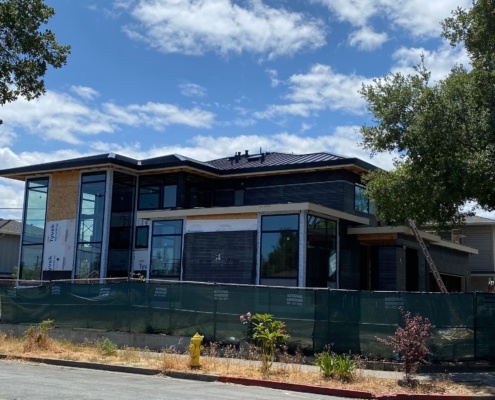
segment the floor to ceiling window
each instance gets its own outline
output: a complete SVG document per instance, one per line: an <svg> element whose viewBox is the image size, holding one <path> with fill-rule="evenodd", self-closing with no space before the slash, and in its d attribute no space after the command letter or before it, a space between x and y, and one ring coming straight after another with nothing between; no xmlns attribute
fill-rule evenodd
<svg viewBox="0 0 495 400"><path fill-rule="evenodd" d="M105 207L106 172L100 173L91 173L83 174L81 178L81 186L79 212L79 219L76 260L75 278L96 278L100 277L101 256L103 236L104 211Z"/></svg>
<svg viewBox="0 0 495 400"><path fill-rule="evenodd" d="M183 220L165 220L163 221L153 221L152 239L150 279L171 279L180 278L182 253L182 240Z"/></svg>
<svg viewBox="0 0 495 400"><path fill-rule="evenodd" d="M49 178L27 179L24 215L21 257L19 272L19 279L40 279L43 255L43 251L47 203Z"/></svg>
<svg viewBox="0 0 495 400"><path fill-rule="evenodd" d="M134 176L115 171L112 184L112 195L110 219L110 230L107 263L107 270L106 277L128 277L131 269L132 255L132 232L134 220L134 204L136 179Z"/></svg>
<svg viewBox="0 0 495 400"><path fill-rule="evenodd" d="M312 215L308 215L307 220L306 282L306 287L337 287L337 222L335 221Z"/></svg>
<svg viewBox="0 0 495 400"><path fill-rule="evenodd" d="M297 282L298 272L299 234L299 214L291 214L289 215L266 215L261 217L261 279L295 279Z"/></svg>

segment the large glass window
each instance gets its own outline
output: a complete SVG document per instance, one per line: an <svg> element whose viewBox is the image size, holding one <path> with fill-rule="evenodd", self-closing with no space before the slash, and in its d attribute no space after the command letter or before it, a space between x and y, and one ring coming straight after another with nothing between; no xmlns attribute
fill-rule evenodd
<svg viewBox="0 0 495 400"><path fill-rule="evenodd" d="M134 176L115 171L112 186L112 196L110 220L110 232L107 262L107 277L127 277L131 268L132 254L132 237L134 218L135 190L135 183L136 179Z"/></svg>
<svg viewBox="0 0 495 400"><path fill-rule="evenodd" d="M75 278L99 278L101 262L101 252L103 233L106 181L106 173L92 173L90 174L83 174L81 180L81 187L79 213L78 240L77 247Z"/></svg>
<svg viewBox="0 0 495 400"><path fill-rule="evenodd" d="M182 228L183 224L182 220L170 220L166 221L153 221L152 241L150 278L176 278L180 277L181 267L182 245Z"/></svg>
<svg viewBox="0 0 495 400"><path fill-rule="evenodd" d="M365 187L359 185L355 185L355 211L361 212L364 213L369 213L369 208L370 210L369 200L365 192L366 191Z"/></svg>
<svg viewBox="0 0 495 400"><path fill-rule="evenodd" d="M41 179L31 179L27 181L26 188L25 208L24 213L23 232L21 258L19 275L20 279L40 279L43 255L45 224L47 205L49 178L43 178Z"/></svg>
<svg viewBox="0 0 495 400"><path fill-rule="evenodd" d="M308 215L307 222L307 238L306 287L336 287L337 277L337 222L335 221L312 215Z"/></svg>
<svg viewBox="0 0 495 400"><path fill-rule="evenodd" d="M165 175L150 175L141 177L139 181L138 209L142 210L151 209L173 208L177 207L177 183L178 179L177 174L169 174Z"/></svg>
<svg viewBox="0 0 495 400"><path fill-rule="evenodd" d="M289 215L278 215L262 216L261 223L261 278L297 278L298 274L299 234L299 215L295 214Z"/></svg>

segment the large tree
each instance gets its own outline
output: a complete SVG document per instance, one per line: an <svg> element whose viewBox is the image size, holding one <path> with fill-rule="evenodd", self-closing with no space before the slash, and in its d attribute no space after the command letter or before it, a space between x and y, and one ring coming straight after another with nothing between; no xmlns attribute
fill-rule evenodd
<svg viewBox="0 0 495 400"><path fill-rule="evenodd" d="M44 4L43 0L0 0L0 105L14 101L20 96L30 100L38 97L46 91L43 78L49 65L55 68L62 67L66 62L71 46L63 46L57 43L55 36L51 30L41 30L41 26L47 24L48 20L54 15L54 9Z"/></svg>
<svg viewBox="0 0 495 400"><path fill-rule="evenodd" d="M397 155L393 170L372 172L368 178L368 193L377 210L378 218L389 223L402 223L413 218L417 223L434 222L444 225L461 222L466 213L465 203L474 202L486 210L495 210L495 0L477 0L469 10L457 9L443 23L443 37L450 41L452 46L464 45L470 57L471 65L469 69L459 66L453 67L449 75L441 81L432 83L422 60L415 68L415 74L405 76L400 73L391 74L364 86L361 91L374 118L374 126L362 126L363 146L373 153L388 151Z"/></svg>

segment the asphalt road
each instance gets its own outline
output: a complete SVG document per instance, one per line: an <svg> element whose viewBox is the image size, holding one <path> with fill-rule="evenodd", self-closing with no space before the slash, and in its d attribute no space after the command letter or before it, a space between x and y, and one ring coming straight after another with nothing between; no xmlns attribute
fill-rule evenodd
<svg viewBox="0 0 495 400"><path fill-rule="evenodd" d="M157 399L164 400L189 400L193 399L210 400L236 399L263 400L285 399L290 400L334 400L339 398L335 397L236 385L230 385L216 382L211 383L157 376L146 376L123 373L47 365L43 364L22 363L13 361L0 361L0 400L15 400L36 399L63 400L101 399L110 400L138 400L142 399L151 400Z"/></svg>

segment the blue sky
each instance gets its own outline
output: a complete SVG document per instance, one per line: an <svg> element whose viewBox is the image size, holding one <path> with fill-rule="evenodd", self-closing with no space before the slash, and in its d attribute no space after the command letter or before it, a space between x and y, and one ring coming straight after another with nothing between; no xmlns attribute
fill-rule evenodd
<svg viewBox="0 0 495 400"><path fill-rule="evenodd" d="M469 64L463 48L451 48L440 36L440 22L457 7L469 8L471 0L73 0L45 0L57 12L47 25L56 35L59 43L72 45L72 52L65 67L49 71L45 78L47 94L31 102L20 100L2 107L0 115L4 122L0 127L0 149L1 169L109 152L113 152L139 159L177 153L203 161L232 155L236 151L273 151L302 153L323 151L370 160L368 153L360 147L359 127L372 121L358 92L362 85L396 70L409 74L422 53L434 79L442 79L454 64ZM0 178L0 217L21 219L23 184ZM391 168L394 155L380 154L370 161L383 168Z"/></svg>

